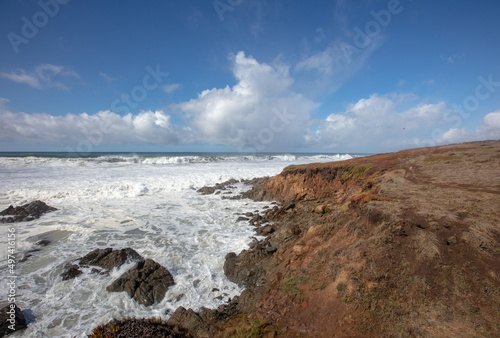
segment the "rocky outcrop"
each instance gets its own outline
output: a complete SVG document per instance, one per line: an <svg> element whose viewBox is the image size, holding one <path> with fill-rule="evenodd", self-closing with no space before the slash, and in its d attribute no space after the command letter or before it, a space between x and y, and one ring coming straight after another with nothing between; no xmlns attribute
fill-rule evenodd
<svg viewBox="0 0 500 338"><path fill-rule="evenodd" d="M174 279L168 270L150 258L145 260L137 262L135 266L121 276L110 285L106 289L111 292L118 292L125 291L132 298L141 304L147 306L158 303L163 299L168 288L174 284Z"/></svg>
<svg viewBox="0 0 500 338"><path fill-rule="evenodd" d="M15 207L11 205L6 209L0 212L0 223L10 223L26 221L31 221L35 219L39 218L44 214L57 210L57 209L48 205L41 201L38 200L33 202L20 206Z"/></svg>
<svg viewBox="0 0 500 338"><path fill-rule="evenodd" d="M498 292L500 272L499 267L500 228L491 221L499 218L498 203L500 188L494 178L499 176L500 160L500 141L494 141L432 148L416 149L355 159L341 162L291 166L275 177L255 180L253 188L243 195L258 200L277 200L287 207L275 207L250 220L258 234L266 237L238 255L231 253L226 256L225 271L229 279L247 288L241 294L237 307L258 321L277 324L285 336L395 336L403 334L421 336L498 335L500 331L495 323L500 296ZM248 321L238 320L232 327L248 328Z"/></svg>
<svg viewBox="0 0 500 338"><path fill-rule="evenodd" d="M263 239L254 241L248 250L227 254L224 270L228 278L246 288L241 295L215 310L203 309L197 313L189 309L178 308L169 323L178 332L200 337L253 336L309 336L314 337L359 336L381 337L394 336L498 336L500 332L498 325L500 240L498 197L500 193L498 182L500 163L500 141L493 141L432 148L416 149L337 162L287 167L276 177L251 180L254 187L242 195L258 200L275 200L281 203L246 216Z"/></svg>
<svg viewBox="0 0 500 338"><path fill-rule="evenodd" d="M61 276L63 281L68 280L74 279L75 278L83 273L80 269L78 265L69 263L68 263L66 264L65 264L63 273L59 276Z"/></svg>
<svg viewBox="0 0 500 338"><path fill-rule="evenodd" d="M128 262L138 261L143 260L143 257L134 250L130 248L127 248L118 250L114 250L111 248L107 248L103 249L96 249L80 259L79 266L97 266L102 268L108 271L116 267L119 267L124 264Z"/></svg>
<svg viewBox="0 0 500 338"><path fill-rule="evenodd" d="M24 329L27 327L26 320L20 309L13 303L11 303L4 306L0 309L0 338L8 334L16 332Z"/></svg>
<svg viewBox="0 0 500 338"><path fill-rule="evenodd" d="M177 308L167 322L168 325L174 328L174 331L179 333L184 332L189 332L193 336L199 338L210 338L214 336L214 330L199 314L195 312L191 309L186 309L182 306Z"/></svg>
<svg viewBox="0 0 500 338"><path fill-rule="evenodd" d="M221 193L221 192L226 190L229 188L234 188L233 184L240 182L239 180L234 179L230 179L230 180L220 183L215 184L217 185L211 186L205 186L197 190L197 192L203 195L207 195L217 193Z"/></svg>
<svg viewBox="0 0 500 338"><path fill-rule="evenodd" d="M96 266L104 269L98 272L102 273L107 273L115 267L119 267L125 263L143 260L143 257L134 250L130 248L115 250L111 248L106 248L104 249L96 249L78 260L80 264L67 263L61 276L63 280L67 280L72 279L78 276L82 273L80 267ZM97 272L97 269L92 272Z"/></svg>
<svg viewBox="0 0 500 338"><path fill-rule="evenodd" d="M224 269L225 274L229 280L241 286L250 287L264 284L263 276L265 271L263 266L259 263L267 256L259 251L245 251L242 255L237 255L233 252L227 254L225 258Z"/></svg>
<svg viewBox="0 0 500 338"><path fill-rule="evenodd" d="M151 259L145 259L134 250L130 248L120 249L104 248L106 249L96 249L83 257L77 260L78 263L69 262L64 266L64 270L61 276L63 280L70 280L82 274L81 267L88 267L92 266L102 268L100 269L92 269L92 272L97 272L103 274L108 274L113 268L122 266L124 263L137 262L132 268L123 274L106 288L110 292L118 292L125 291L132 298L142 304L147 306L158 303L163 299L168 288L174 284L173 278L169 271L158 263Z"/></svg>

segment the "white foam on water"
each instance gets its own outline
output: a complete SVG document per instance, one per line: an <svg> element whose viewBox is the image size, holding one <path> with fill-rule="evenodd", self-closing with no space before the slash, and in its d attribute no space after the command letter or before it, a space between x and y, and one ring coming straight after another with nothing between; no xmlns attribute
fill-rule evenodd
<svg viewBox="0 0 500 338"><path fill-rule="evenodd" d="M236 285L228 281L223 272L224 257L229 251L239 252L247 247L255 234L247 222L236 222L237 214L262 209L266 203L247 200L223 200L220 195L199 195L194 189L232 179L250 179L256 177L277 175L286 165L347 159L351 155L319 155L303 156L283 154L279 155L205 156L172 156L148 157L115 155L89 158L0 157L0 210L7 208L10 204L19 205L35 200L41 200L59 209L34 221L3 225L0 229L2 252L0 280L6 281L9 277L6 261L8 228L16 228L17 260L16 266L17 282L16 304L23 310L29 309L35 318L28 328L11 336L16 337L85 337L92 328L113 318L132 317L160 317L165 319L179 306L196 309L203 307L216 307L243 291ZM131 247L144 257L153 259L171 271L176 284L170 288L161 303L146 307L129 298L126 293L109 293L105 288L134 264L128 264L108 275L92 274L90 267L74 280L62 281L60 275L65 264L85 255L94 249L107 247L120 248ZM29 249L39 249L23 262L18 261ZM52 242L43 248L34 244L42 238ZM0 294L7 295L7 283L0 283ZM243 184L236 184L235 194L243 189Z"/></svg>

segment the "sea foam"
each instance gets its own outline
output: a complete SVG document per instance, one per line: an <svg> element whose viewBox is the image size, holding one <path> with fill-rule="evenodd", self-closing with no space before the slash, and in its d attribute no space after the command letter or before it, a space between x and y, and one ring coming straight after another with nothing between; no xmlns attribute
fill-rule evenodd
<svg viewBox="0 0 500 338"><path fill-rule="evenodd" d="M19 205L35 200L41 200L59 209L36 220L0 227L0 235L6 244L8 227L15 227L17 236L17 304L21 309L30 311L35 317L26 330L14 334L13 337L73 336L84 337L92 328L113 318L132 317L160 317L166 319L179 306L196 309L203 307L216 307L243 291L236 285L228 281L223 272L224 256L231 251L239 252L248 247L254 232L247 222L236 222L237 214L262 209L266 202L222 199L220 195L199 195L196 189L231 179L247 179L278 174L285 166L302 163L332 161L351 158L350 155L242 154L193 154L150 156L131 154L109 154L77 157L51 156L34 156L0 157L0 211L12 204ZM107 247L120 248L130 247L146 258L152 258L171 272L176 282L169 290L161 303L148 307L138 304L125 293L108 293L105 288L116 278L131 266L123 266L108 276L91 273L90 268L74 280L62 281L60 275L65 264L85 255L94 249ZM49 239L51 243L35 252L23 262L19 261L23 254L34 248L40 239ZM4 255L0 269L0 279L5 280L9 276ZM234 196L247 188L240 182L231 191ZM0 293L6 295L7 289L5 283L0 286Z"/></svg>

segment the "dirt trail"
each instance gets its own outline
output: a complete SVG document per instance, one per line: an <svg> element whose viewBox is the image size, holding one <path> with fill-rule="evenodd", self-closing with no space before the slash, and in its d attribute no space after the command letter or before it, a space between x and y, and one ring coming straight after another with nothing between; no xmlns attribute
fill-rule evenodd
<svg viewBox="0 0 500 338"><path fill-rule="evenodd" d="M230 275L251 275L262 283L251 283L240 299L240 307L246 316L234 318L225 325L225 332L251 332L256 326L267 335L326 337L343 336L498 336L500 332L500 168L500 141L489 141L451 146L409 150L340 162L289 167L275 177L258 181L248 196L256 199L281 201L283 207L270 211L257 224L258 230L272 222L272 232L253 249L233 258ZM277 249L273 254L266 253L268 247ZM286 205L292 202L294 207L286 210ZM245 278L233 280L245 284Z"/></svg>
<svg viewBox="0 0 500 338"><path fill-rule="evenodd" d="M409 150L337 162L286 167L278 176L252 180L253 188L242 196L258 200L276 201L253 216L250 222L263 238L238 255L229 252L224 267L227 278L246 288L242 294L217 310L202 309L199 313L179 307L165 325L177 334L199 337L391 337L421 336L426 337L499 337L500 330L500 140Z"/></svg>

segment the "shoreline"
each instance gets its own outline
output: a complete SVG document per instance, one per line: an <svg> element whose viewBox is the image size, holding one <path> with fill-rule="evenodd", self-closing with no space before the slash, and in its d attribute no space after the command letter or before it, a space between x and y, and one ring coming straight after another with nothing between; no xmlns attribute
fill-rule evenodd
<svg viewBox="0 0 500 338"><path fill-rule="evenodd" d="M269 337L297 335L313 336L458 335L464 334L494 335L500 332L496 317L500 307L500 213L497 209L500 193L500 141L485 141L465 144L407 150L338 162L291 166L275 177L254 179L252 189L242 196L256 200L276 200L281 204L250 220L257 233L266 237L238 255L228 252L224 269L228 279L247 288L228 305L240 313L231 317L217 315L213 310L204 310L197 314L181 309L178 314L188 321L200 318L210 329L204 332L195 329L193 336L225 336L250 334ZM182 329L193 328L177 319L169 322Z"/></svg>
<svg viewBox="0 0 500 338"><path fill-rule="evenodd" d="M455 145L405 150L396 153L380 154L343 161L289 166L276 176L241 181L253 187L240 195L226 195L225 190L237 182L232 180L199 189L198 194L217 194L222 199L251 199L255 201L269 201L268 205L257 211L234 215L236 221L249 222L255 229L255 234L263 237L238 254L228 252L225 259L224 273L229 280L244 288L241 294L215 309L202 308L197 312L179 306L167 321L153 318L127 318L97 326L94 330L95 336L138 336L146 334L162 337L295 336L329 337L334 336L402 336L496 335L500 333L500 326L494 321L500 309L500 190L500 141L486 141Z"/></svg>

